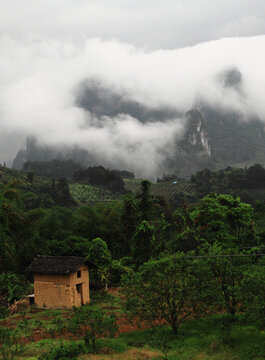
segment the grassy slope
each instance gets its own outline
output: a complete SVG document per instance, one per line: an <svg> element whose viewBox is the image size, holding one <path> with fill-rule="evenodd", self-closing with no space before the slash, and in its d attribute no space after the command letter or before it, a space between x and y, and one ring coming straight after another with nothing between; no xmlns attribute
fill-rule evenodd
<svg viewBox="0 0 265 360"><path fill-rule="evenodd" d="M168 359L188 360L192 359L197 360L260 360L265 358L265 335L264 331L260 331L253 326L247 326L239 323L233 326L231 333L231 337L227 338L221 329L221 318L214 317L202 320L193 320L184 325L176 338L169 327L167 330L170 349L168 355ZM162 359L162 354L161 350L151 347L148 342L155 332L152 330L142 330L121 334L118 338L110 339L100 339L97 343L98 354L94 355L89 354L85 355L80 355L78 359L129 359ZM45 353L61 343L61 339L47 339L27 344L24 355L20 359L36 358L41 353ZM65 340L64 342L69 343L74 340Z"/></svg>
<svg viewBox="0 0 265 360"><path fill-rule="evenodd" d="M170 327L166 328L166 337L169 347L168 359L189 360L260 360L265 358L265 332L252 325L247 325L245 319L241 316L238 321L233 324L230 337L222 329L222 314L186 322L181 328L178 336L174 335ZM61 344L68 345L72 343L78 343L83 346L83 340L71 340L71 335L62 331L63 327L70 312L61 310L46 310L33 313L26 313L14 315L7 319L8 327L17 327L25 345L24 354L18 358L22 359L37 359L41 354L45 354ZM118 337L111 339L98 339L97 344L98 354L79 355L78 359L110 360L153 359L162 359L162 353L155 345L150 346L150 340L157 331L153 329L147 329L121 333ZM92 307L101 307L108 314L113 311L122 316L121 300L116 292L114 298L95 303Z"/></svg>

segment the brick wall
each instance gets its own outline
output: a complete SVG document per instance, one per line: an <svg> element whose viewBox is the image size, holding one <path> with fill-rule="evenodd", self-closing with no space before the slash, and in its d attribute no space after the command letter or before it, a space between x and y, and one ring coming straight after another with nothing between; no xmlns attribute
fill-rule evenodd
<svg viewBox="0 0 265 360"><path fill-rule="evenodd" d="M64 275L56 275L34 274L34 284L35 302L37 306L41 308L45 306L48 308L56 309L65 308L70 308L74 306L78 307L81 306L81 293L78 293L76 285L81 284L83 296L83 303L89 303L89 272L87 266L83 265L79 269L81 272L81 277L77 277L77 272L73 274L62 276Z"/></svg>
<svg viewBox="0 0 265 360"><path fill-rule="evenodd" d="M83 264L79 269L81 272L81 277L77 277L77 272L73 274L71 274L70 279L70 285L73 290L72 296L73 306L80 306L81 304L81 294L78 293L76 287L77 284L82 284L83 300L84 304L89 303L90 299L89 290L89 271L87 266Z"/></svg>
<svg viewBox="0 0 265 360"><path fill-rule="evenodd" d="M34 274L34 283L35 281L44 282L52 282L56 284L66 285L70 285L70 275L58 275L40 274Z"/></svg>
<svg viewBox="0 0 265 360"><path fill-rule="evenodd" d="M50 282L40 281L34 282L35 302L37 306L41 308L45 307L54 309L58 308L70 308L72 307L71 303L70 296L71 289L69 285L59 284L54 283L49 281Z"/></svg>

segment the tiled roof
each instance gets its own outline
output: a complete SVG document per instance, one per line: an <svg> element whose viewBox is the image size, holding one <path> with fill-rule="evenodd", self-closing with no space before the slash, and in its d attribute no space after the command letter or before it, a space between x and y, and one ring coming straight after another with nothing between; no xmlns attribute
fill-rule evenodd
<svg viewBox="0 0 265 360"><path fill-rule="evenodd" d="M32 262L24 271L41 274L68 274L76 272L82 264L88 264L88 260L84 257L66 256L48 256L38 255Z"/></svg>

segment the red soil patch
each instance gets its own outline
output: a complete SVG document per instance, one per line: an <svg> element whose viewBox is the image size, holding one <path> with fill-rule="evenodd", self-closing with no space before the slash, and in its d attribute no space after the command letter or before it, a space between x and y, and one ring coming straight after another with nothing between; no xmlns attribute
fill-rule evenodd
<svg viewBox="0 0 265 360"><path fill-rule="evenodd" d="M69 332L58 333L52 334L47 333L44 329L40 329L38 330L33 330L31 335L27 337L22 337L21 340L22 344L27 344L33 342L37 342L44 339L57 339L76 340L79 338ZM136 323L132 324L129 323L127 318L123 317L119 317L117 322L119 331L118 330L117 336L121 333L130 332L138 329L138 327ZM147 328L150 326L143 324L141 325L144 325L140 328Z"/></svg>
<svg viewBox="0 0 265 360"><path fill-rule="evenodd" d="M120 296L120 288L109 288L108 291L108 293L114 296Z"/></svg>
<svg viewBox="0 0 265 360"><path fill-rule="evenodd" d="M65 332L61 334L55 333L57 334L50 334L48 333L44 330L37 330L33 332L31 336L25 337L21 337L21 340L22 344L27 344L33 342L37 342L41 340L48 339L59 339L72 340L76 340L79 338L69 332Z"/></svg>
<svg viewBox="0 0 265 360"><path fill-rule="evenodd" d="M118 318L117 323L118 325L119 333L125 333L137 330L139 330L139 327L136 321L130 322L129 321L126 317L123 316L122 318L122 316ZM143 329L147 329L151 327L151 325L146 322L142 322L140 328Z"/></svg>
<svg viewBox="0 0 265 360"><path fill-rule="evenodd" d="M69 332L55 333L51 333L47 332L44 328L40 327L40 328L33 330L31 335L27 337L21 337L21 343L26 344L33 342L37 342L44 339L78 339L76 336ZM139 328L136 321L130 322L124 315L117 313L118 320L117 318L118 331L117 336L122 333L125 333L133 331L140 329ZM15 316L11 319L5 320L0 323L0 325L6 326L11 328L15 328L17 324L15 324L19 321L27 319L28 320L51 320L54 318L51 316L32 316L31 317L29 313L26 317L21 315ZM108 292L112 295L121 297L120 294L119 288L110 288ZM118 307L110 306L104 306L103 309L110 310L118 310ZM150 325L145 322L141 323L141 329L150 328ZM64 313L60 314L63 318L69 318L69 312ZM43 310L37 310L37 312L41 312Z"/></svg>
<svg viewBox="0 0 265 360"><path fill-rule="evenodd" d="M4 320L0 322L0 326L8 327L9 328L14 328L17 326L11 321L13 320Z"/></svg>
<svg viewBox="0 0 265 360"><path fill-rule="evenodd" d="M119 333L125 333L133 331L138 329L137 325L135 324L130 324L127 320L126 318L119 318L117 322L118 325Z"/></svg>
<svg viewBox="0 0 265 360"><path fill-rule="evenodd" d="M33 330L31 335L27 337L21 337L21 340L22 344L28 344L32 342L37 342L41 340L48 339L56 339L77 340L78 338L73 334L69 332L58 333L50 334L42 328L41 328L37 330ZM131 324L126 317L119 317L117 321L118 325L118 332L116 336L119 336L119 334L124 333L130 332L139 329L136 323L137 322L135 322ZM151 326L142 322L141 327L143 329L148 328ZM14 327L16 326L11 326Z"/></svg>

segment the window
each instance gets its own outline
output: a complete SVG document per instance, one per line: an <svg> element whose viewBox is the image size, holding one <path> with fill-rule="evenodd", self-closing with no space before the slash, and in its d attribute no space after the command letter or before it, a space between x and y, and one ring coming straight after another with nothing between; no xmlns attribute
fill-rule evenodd
<svg viewBox="0 0 265 360"><path fill-rule="evenodd" d="M78 270L77 273L77 278L81 278L81 270Z"/></svg>
<svg viewBox="0 0 265 360"><path fill-rule="evenodd" d="M77 284L76 287L77 292L80 294L81 292L81 284Z"/></svg>

